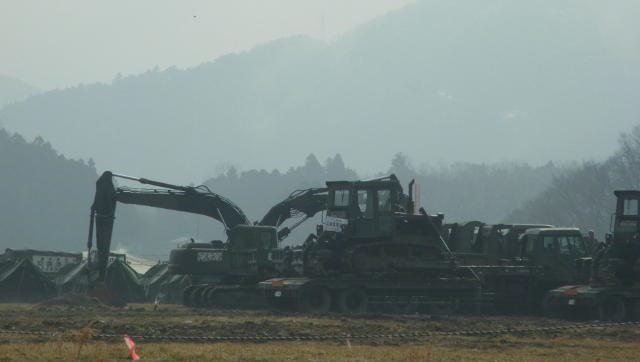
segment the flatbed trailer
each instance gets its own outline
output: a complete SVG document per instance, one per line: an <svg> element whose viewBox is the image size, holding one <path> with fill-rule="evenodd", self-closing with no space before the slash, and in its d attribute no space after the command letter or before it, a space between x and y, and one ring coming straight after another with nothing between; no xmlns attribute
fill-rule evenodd
<svg viewBox="0 0 640 362"><path fill-rule="evenodd" d="M257 284L269 304L275 307L314 313L321 313L332 311L348 314L357 314L373 312L390 313L420 313L443 314L463 312L479 312L482 306L488 303L478 280L464 277L412 278L393 276L365 277L354 275L344 275L337 277L315 278L273 278Z"/></svg>

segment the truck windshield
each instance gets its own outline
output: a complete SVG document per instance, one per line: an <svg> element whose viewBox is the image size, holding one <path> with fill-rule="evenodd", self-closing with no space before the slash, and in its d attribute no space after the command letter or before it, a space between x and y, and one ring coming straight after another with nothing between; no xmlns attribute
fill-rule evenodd
<svg viewBox="0 0 640 362"><path fill-rule="evenodd" d="M573 257L580 257L588 255L582 237L574 235L546 235L542 238L542 242L541 246L543 251L551 252L555 254L564 255L569 255ZM527 246L527 251L530 251L529 246Z"/></svg>
<svg viewBox="0 0 640 362"><path fill-rule="evenodd" d="M577 236L560 236L558 238L559 250L560 254L569 255L579 256L586 255L584 244L582 238Z"/></svg>

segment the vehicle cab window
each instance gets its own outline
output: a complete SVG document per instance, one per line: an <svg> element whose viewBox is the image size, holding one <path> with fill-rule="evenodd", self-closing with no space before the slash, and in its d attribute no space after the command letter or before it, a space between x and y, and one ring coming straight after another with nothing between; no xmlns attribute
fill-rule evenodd
<svg viewBox="0 0 640 362"><path fill-rule="evenodd" d="M529 255L533 254L534 249L534 245L535 235L525 235L523 234L520 238L521 242L524 247L525 255Z"/></svg>
<svg viewBox="0 0 640 362"><path fill-rule="evenodd" d="M333 206L340 207L347 207L349 204L349 198L350 194L349 189L338 189L334 191L333 204Z"/></svg>
<svg viewBox="0 0 640 362"><path fill-rule="evenodd" d="M369 219L374 218L374 205L373 190L357 190L357 200L358 208L361 213L362 217Z"/></svg>
<svg viewBox="0 0 640 362"><path fill-rule="evenodd" d="M623 215L626 216L637 216L639 215L638 204L638 200L636 199L626 199L624 200L623 209Z"/></svg>
<svg viewBox="0 0 640 362"><path fill-rule="evenodd" d="M267 231L261 231L260 234L260 245L265 249L269 249L273 247L274 247L273 239L273 235L271 232Z"/></svg>
<svg viewBox="0 0 640 362"><path fill-rule="evenodd" d="M552 251L555 247L556 242L556 238L552 236L544 236L542 242L542 249L545 251Z"/></svg>
<svg viewBox="0 0 640 362"><path fill-rule="evenodd" d="M391 211L391 191L387 189L379 189L381 190L377 190L378 208L378 210L383 212L387 212Z"/></svg>
<svg viewBox="0 0 640 362"><path fill-rule="evenodd" d="M586 255L586 253L583 242L582 238L575 236L558 236L559 252L560 254L577 256Z"/></svg>

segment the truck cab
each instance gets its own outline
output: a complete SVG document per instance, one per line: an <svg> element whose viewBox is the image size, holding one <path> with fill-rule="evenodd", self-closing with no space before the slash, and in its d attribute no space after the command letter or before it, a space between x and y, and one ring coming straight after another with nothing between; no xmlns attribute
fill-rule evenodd
<svg viewBox="0 0 640 362"><path fill-rule="evenodd" d="M521 259L524 265L542 267L545 273L554 284L552 287L558 286L557 282L564 283L569 283L575 281L578 276L576 274L576 260L584 260L589 254L587 250L581 233L578 228L557 228L536 228L527 230L520 236L521 246Z"/></svg>

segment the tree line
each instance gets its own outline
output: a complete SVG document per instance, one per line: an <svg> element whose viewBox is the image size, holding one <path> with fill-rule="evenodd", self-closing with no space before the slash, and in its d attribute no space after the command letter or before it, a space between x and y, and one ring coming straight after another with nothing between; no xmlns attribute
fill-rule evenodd
<svg viewBox="0 0 640 362"><path fill-rule="evenodd" d="M555 177L546 189L534 198L512 212L507 216L506 221L513 222L525 222L532 220L557 225L579 227L584 230L594 230L599 238L603 239L605 233L610 232L610 221L615 209L615 198L612 191L619 189L640 189L640 125L627 132L622 134L619 140L619 146L616 152L603 162L587 161L572 169Z"/></svg>

